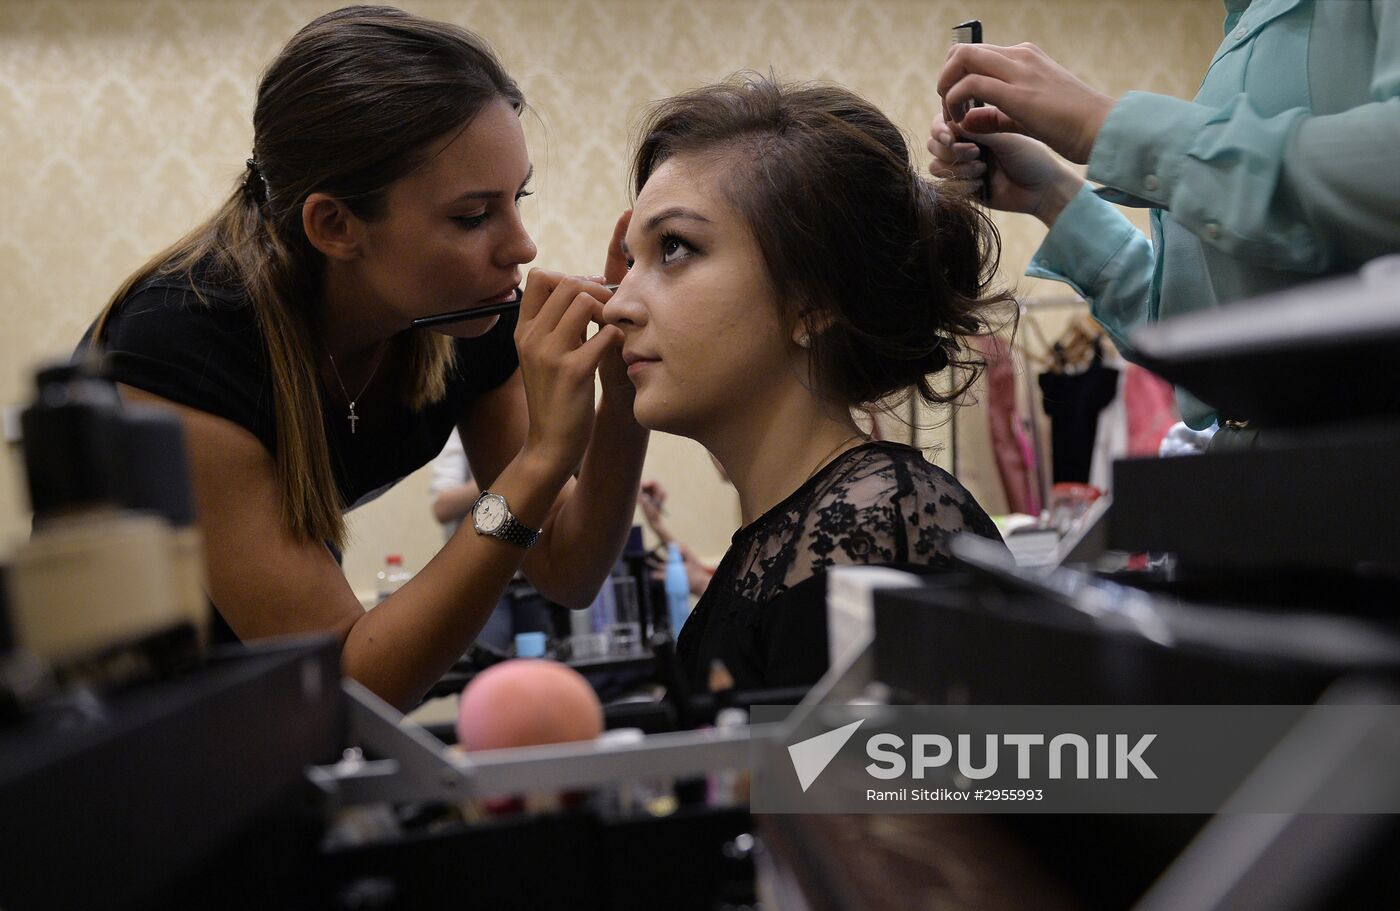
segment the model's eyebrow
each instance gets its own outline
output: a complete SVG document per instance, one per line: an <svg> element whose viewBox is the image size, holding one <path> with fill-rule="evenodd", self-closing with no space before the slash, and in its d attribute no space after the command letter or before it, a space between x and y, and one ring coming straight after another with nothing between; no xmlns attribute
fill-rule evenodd
<svg viewBox="0 0 1400 911"><path fill-rule="evenodd" d="M453 199L453 203L472 200L493 199L504 198L507 194L500 190L473 190L461 194ZM533 176L534 170L532 164L520 186L521 191L529 183Z"/></svg>
<svg viewBox="0 0 1400 911"><path fill-rule="evenodd" d="M677 218L697 221L707 224L712 224L711 220L694 210L683 207L671 207L656 213L647 219L643 229L649 232L655 230L657 226L668 220Z"/></svg>

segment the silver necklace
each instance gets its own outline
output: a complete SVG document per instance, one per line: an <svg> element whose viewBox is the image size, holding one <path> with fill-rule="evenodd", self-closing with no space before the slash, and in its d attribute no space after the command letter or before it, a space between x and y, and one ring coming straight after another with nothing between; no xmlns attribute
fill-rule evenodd
<svg viewBox="0 0 1400 911"><path fill-rule="evenodd" d="M348 403L349 411L347 417L352 435L356 433L356 426L360 418L356 413L356 406L358 399L362 397L375 376L382 361L385 343L381 344L374 366L369 377L357 395L352 398L349 394L338 371L333 354L327 353L332 366L333 372Z"/></svg>

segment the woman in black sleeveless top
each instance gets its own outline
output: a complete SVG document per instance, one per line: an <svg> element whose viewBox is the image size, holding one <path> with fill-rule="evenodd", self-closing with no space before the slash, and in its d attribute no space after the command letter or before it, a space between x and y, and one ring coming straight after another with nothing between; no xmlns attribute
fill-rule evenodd
<svg viewBox="0 0 1400 911"><path fill-rule="evenodd" d="M233 635L244 640L320 629L341 637L345 672L401 707L410 706L465 651L518 568L553 601L582 607L591 600L622 548L631 519L647 437L632 416L632 394L619 353L620 330L608 327L583 340L610 293L598 282L533 269L518 315L454 322L442 333L409 328L415 318L508 301L536 252L517 211L533 172L518 118L525 99L483 41L465 30L382 7L354 7L321 16L293 37L260 79L255 109L253 155L239 186L214 216L131 276L90 330L83 346L100 351L127 399L170 406L184 419L213 603ZM439 453L453 426L459 427L475 476L492 496L421 572L374 611L364 613L336 563L345 535L344 512L376 495ZM606 269L612 281L621 276L620 226ZM595 375L602 378L603 398L595 405Z"/></svg>

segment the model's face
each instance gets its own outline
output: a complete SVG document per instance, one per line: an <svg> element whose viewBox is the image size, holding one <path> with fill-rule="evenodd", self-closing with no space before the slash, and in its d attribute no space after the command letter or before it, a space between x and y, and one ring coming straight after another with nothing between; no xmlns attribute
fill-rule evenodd
<svg viewBox="0 0 1400 911"><path fill-rule="evenodd" d="M520 266L533 260L537 251L522 222L518 204L525 195L532 170L519 118L505 101L497 99L481 110L467 128L432 141L425 164L392 184L387 194L387 212L381 219L364 223L364 239L358 264L359 278L396 325L407 326L412 319L449 311L485 306L511 299L521 279ZM496 324L497 316L444 326L440 330L459 337L479 336Z"/></svg>
<svg viewBox="0 0 1400 911"><path fill-rule="evenodd" d="M746 221L724 199L721 184L734 166L722 158L682 155L669 159L651 175L637 200L626 238L632 268L604 309L604 319L625 331L624 358L629 364L628 375L636 389L635 416L643 426L704 440L743 404L765 396L765 385L794 370L794 346L780 319L777 303L756 241Z"/></svg>

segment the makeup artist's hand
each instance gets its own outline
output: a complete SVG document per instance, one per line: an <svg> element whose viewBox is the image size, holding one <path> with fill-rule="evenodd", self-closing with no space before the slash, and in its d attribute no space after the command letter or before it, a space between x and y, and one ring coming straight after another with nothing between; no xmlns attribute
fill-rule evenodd
<svg viewBox="0 0 1400 911"><path fill-rule="evenodd" d="M1025 43L1011 47L982 44L956 44L951 47L936 88L943 99L945 120L958 125L965 134L1023 133L1039 140L1073 163L1086 164L1099 131L1116 100L1088 86L1034 45ZM980 108L968 107L973 99L988 105Z"/></svg>
<svg viewBox="0 0 1400 911"><path fill-rule="evenodd" d="M604 396L631 403L635 397L635 387L627 376L627 365L623 362L620 344L610 349L604 356L600 365L600 378ZM620 283L626 276L628 269L628 260L624 241L633 210L628 209L618 218L607 250L603 275L603 282L614 284Z"/></svg>
<svg viewBox="0 0 1400 911"><path fill-rule="evenodd" d="M601 321L602 303L610 293L597 282L535 268L529 271L515 336L529 413L529 428L524 447L563 471L574 471L588 445L594 421L594 378L601 360L621 346L622 332L616 326L602 325L592 337L585 337L590 322Z"/></svg>
<svg viewBox="0 0 1400 911"><path fill-rule="evenodd" d="M1052 226L1059 213L1084 183L1084 179L1042 143L1028 137L1010 134L984 134L975 138L995 156L996 162L983 203L989 207L1004 211L1028 213L1040 219L1048 226ZM932 124L927 147L931 154L930 171L935 177L981 183L986 177L986 164L979 158L981 150L940 113Z"/></svg>

